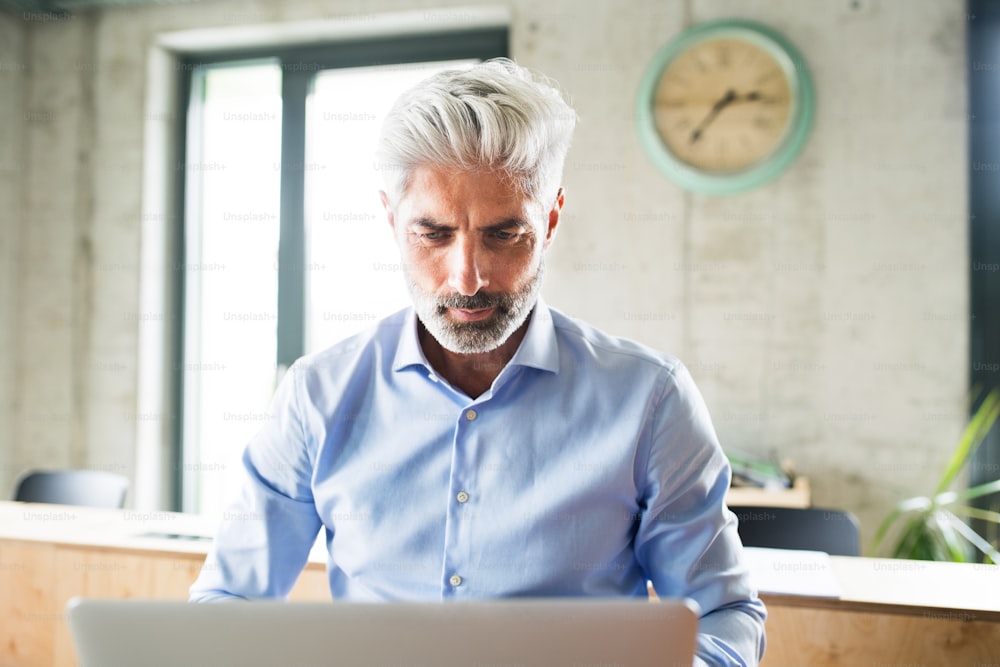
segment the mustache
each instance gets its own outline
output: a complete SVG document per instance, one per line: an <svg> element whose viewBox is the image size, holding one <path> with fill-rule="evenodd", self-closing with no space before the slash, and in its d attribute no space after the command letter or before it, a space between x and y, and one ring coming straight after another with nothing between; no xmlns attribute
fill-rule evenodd
<svg viewBox="0 0 1000 667"><path fill-rule="evenodd" d="M456 294L436 298L438 311L442 313L449 308L466 309L471 310L487 308L496 308L502 310L509 309L513 301L513 295L498 293L479 292L470 296Z"/></svg>

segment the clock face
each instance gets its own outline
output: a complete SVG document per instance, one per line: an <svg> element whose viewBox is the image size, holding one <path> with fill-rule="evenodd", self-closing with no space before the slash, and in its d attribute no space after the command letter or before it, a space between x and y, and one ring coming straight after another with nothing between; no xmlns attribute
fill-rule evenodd
<svg viewBox="0 0 1000 667"><path fill-rule="evenodd" d="M729 195L764 185L784 172L802 151L811 130L815 101L812 80L804 60L792 43L764 24L738 19L723 19L692 26L667 43L652 59L641 79L636 100L636 125L644 150L667 177L688 190L714 195Z"/></svg>
<svg viewBox="0 0 1000 667"><path fill-rule="evenodd" d="M669 151L681 161L702 171L722 173L738 171L757 164L771 154L784 141L793 113L793 94L785 69L775 56L751 41L728 37L705 40L694 44L675 57L662 72L654 92L653 119L657 133Z"/></svg>

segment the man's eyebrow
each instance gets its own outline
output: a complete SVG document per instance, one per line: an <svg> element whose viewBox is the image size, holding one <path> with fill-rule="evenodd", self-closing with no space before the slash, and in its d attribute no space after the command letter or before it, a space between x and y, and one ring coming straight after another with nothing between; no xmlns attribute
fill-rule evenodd
<svg viewBox="0 0 1000 667"><path fill-rule="evenodd" d="M439 223L428 217L422 217L410 222L411 226L420 227L429 231L439 231L437 232L451 231L455 229L455 227Z"/></svg>
<svg viewBox="0 0 1000 667"><path fill-rule="evenodd" d="M514 228L522 228L531 227L528 222L520 218L512 217L479 228L480 230L489 233ZM456 230L455 226L440 223L429 217L421 217L412 221L410 225L414 227L419 227L428 231L445 232Z"/></svg>
<svg viewBox="0 0 1000 667"><path fill-rule="evenodd" d="M481 230L488 232L492 232L504 230L516 227L521 228L530 227L530 224L526 221L520 218L515 217L502 220L498 222L482 227Z"/></svg>

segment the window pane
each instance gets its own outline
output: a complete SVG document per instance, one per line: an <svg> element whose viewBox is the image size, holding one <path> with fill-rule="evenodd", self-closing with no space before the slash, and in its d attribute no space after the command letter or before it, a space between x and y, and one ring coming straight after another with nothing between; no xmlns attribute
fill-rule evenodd
<svg viewBox="0 0 1000 667"><path fill-rule="evenodd" d="M374 156L380 126L386 113L400 93L438 70L470 66L478 60L429 62L410 66L399 65L327 70L317 75L307 106L306 225L307 253L306 352L323 349L371 325L374 321L411 303L399 265L399 255L377 193L384 187Z"/></svg>
<svg viewBox="0 0 1000 667"><path fill-rule="evenodd" d="M281 127L281 69L276 63L254 63L209 68L195 76L189 117L185 289L184 409L183 450L183 508L188 511L217 514L236 489L241 452L266 415L275 380L276 323Z"/></svg>
<svg viewBox="0 0 1000 667"><path fill-rule="evenodd" d="M276 380L277 314L277 266L279 235L282 108L280 63L261 61L210 66L194 73L188 129L184 356L183 383L184 402L182 508L187 511L218 515L238 489L241 452L266 419ZM383 187L374 151L382 118L400 92L437 70L476 63L468 60L413 65L327 70L317 74L306 108L305 220L306 228L306 352L322 349L358 331L410 302L399 266L398 254L377 193Z"/></svg>

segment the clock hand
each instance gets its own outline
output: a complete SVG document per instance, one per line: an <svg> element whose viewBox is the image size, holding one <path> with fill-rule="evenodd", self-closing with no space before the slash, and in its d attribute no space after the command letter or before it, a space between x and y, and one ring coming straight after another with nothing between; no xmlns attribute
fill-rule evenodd
<svg viewBox="0 0 1000 667"><path fill-rule="evenodd" d="M745 101L750 102L774 103L779 102L786 101L786 98L776 97L766 97L758 91L753 91L741 96L737 96L736 102L741 102Z"/></svg>
<svg viewBox="0 0 1000 667"><path fill-rule="evenodd" d="M722 110L731 104L739 102L773 102L778 101L778 98L766 98L761 95L759 91L752 91L741 96L730 88L721 99L717 101L695 129L691 133L691 143L695 143L703 136L704 132Z"/></svg>
<svg viewBox="0 0 1000 667"><path fill-rule="evenodd" d="M737 94L730 88L723 97L716 102L695 129L691 132L691 143L697 142L701 137L706 129L720 112L728 105L737 100Z"/></svg>

